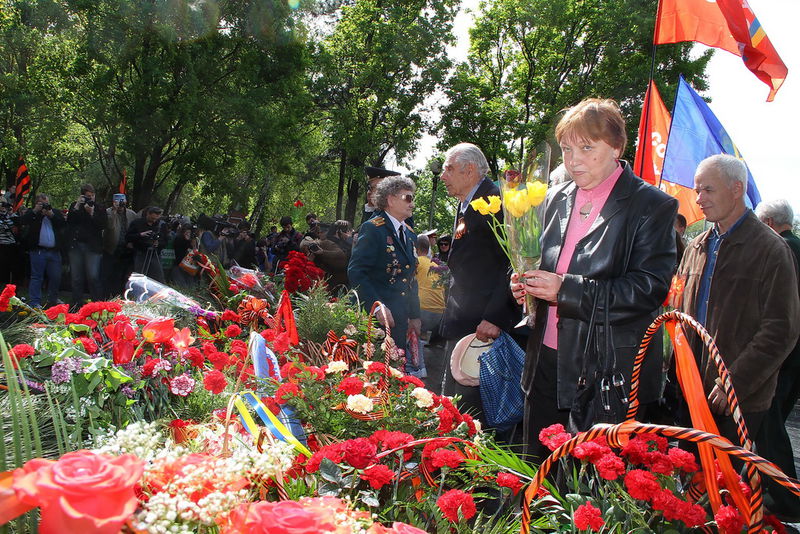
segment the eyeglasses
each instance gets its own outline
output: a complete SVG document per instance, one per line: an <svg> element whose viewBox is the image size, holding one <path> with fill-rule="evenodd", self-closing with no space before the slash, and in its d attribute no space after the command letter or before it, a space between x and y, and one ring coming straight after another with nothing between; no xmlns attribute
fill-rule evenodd
<svg viewBox="0 0 800 534"><path fill-rule="evenodd" d="M399 198L403 200L408 203L409 203L413 202L414 198L414 194L406 194L404 195L395 195Z"/></svg>

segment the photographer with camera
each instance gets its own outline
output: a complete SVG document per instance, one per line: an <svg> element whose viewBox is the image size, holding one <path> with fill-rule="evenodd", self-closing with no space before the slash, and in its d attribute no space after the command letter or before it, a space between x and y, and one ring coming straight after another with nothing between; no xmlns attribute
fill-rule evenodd
<svg viewBox="0 0 800 534"><path fill-rule="evenodd" d="M307 246L308 256L315 264L326 272L328 280L328 286L332 292L342 288L349 289L349 282L347 270L352 250L352 231L349 221L343 220L338 220L330 226L325 236Z"/></svg>
<svg viewBox="0 0 800 534"><path fill-rule="evenodd" d="M21 262L21 252L17 237L19 230L17 215L13 213L11 204L7 202L5 198L0 198L0 287L10 283L20 284L24 275Z"/></svg>
<svg viewBox="0 0 800 534"><path fill-rule="evenodd" d="M132 222L126 234L126 242L131 243L134 251L134 271L147 276L162 283L166 282L160 259L159 251L166 246L167 238L167 229L161 220L162 208L155 206L151 206L142 210L142 216Z"/></svg>
<svg viewBox="0 0 800 534"><path fill-rule="evenodd" d="M89 183L80 186L80 195L69 207L67 218L67 223L70 233L69 250L72 296L72 308L77 310L83 303L84 286L88 286L88 293L93 301L102 300L104 291L100 276L100 269L102 257L103 243L102 233L106 226L107 216L105 208L95 201L95 188Z"/></svg>
<svg viewBox="0 0 800 534"><path fill-rule="evenodd" d="M129 227L137 217L136 213L128 207L126 195L122 193L113 194L112 206L107 209L107 221L104 236L104 249L103 263L101 269L102 277L105 282L106 296L114 296L121 295L124 291L126 282L133 268L133 244L126 241L126 235Z"/></svg>
<svg viewBox="0 0 800 534"><path fill-rule="evenodd" d="M61 256L61 248L63 247L62 230L66 226L66 222L60 210L55 209L50 205L48 196L43 193L37 193L34 207L21 216L20 221L26 229L26 236L25 244L28 248L30 257L31 277L29 287L29 306L36 308L42 307L42 292L45 276L47 280L48 297L47 304L52 305L59 303L58 294L60 286L62 265Z"/></svg>

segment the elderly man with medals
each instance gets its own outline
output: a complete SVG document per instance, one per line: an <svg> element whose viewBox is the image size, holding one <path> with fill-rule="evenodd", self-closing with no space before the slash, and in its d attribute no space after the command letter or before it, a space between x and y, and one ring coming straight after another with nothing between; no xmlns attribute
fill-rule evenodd
<svg viewBox="0 0 800 534"><path fill-rule="evenodd" d="M375 189L374 200L378 210L373 217L361 225L348 268L348 277L363 307L368 311L377 300L386 307L376 314L381 323L390 327L392 336L398 348L405 351L407 334L410 329L419 335L421 326L419 297L415 275L417 261L414 250L415 235L405 222L413 213L415 184L409 179L399 176L391 176L382 180ZM416 370L407 355L406 371L411 373Z"/></svg>

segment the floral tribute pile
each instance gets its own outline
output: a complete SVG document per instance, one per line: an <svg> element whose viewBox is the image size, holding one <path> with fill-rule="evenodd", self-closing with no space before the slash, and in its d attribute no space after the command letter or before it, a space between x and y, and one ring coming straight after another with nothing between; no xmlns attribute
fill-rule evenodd
<svg viewBox="0 0 800 534"><path fill-rule="evenodd" d="M291 264L282 278L252 284L247 272L234 275L222 310L181 310L125 301L92 302L73 312L64 304L40 311L26 308L9 285L0 294L0 323L13 344L0 343L4 374L0 400L12 415L2 419L4 442L0 483L0 526L11 521L20 534L36 523L39 532L156 533L416 533L519 532L521 525L519 502L537 470L510 448L498 446L476 419L458 409L458 399L433 394L420 379L402 373L404 363L363 313L348 304L349 298L329 299L324 287L312 286L314 272L293 273ZM617 452L600 439L579 446L563 467L567 485L547 486L536 496L531 532L682 532L704 527L740 533L743 519L731 501L713 517L704 502L687 498L698 468L693 456L656 436L640 435ZM540 439L552 449L571 437L561 427L544 430ZM284 281L295 293L275 298ZM257 345L268 348L266 358L257 357Z"/></svg>

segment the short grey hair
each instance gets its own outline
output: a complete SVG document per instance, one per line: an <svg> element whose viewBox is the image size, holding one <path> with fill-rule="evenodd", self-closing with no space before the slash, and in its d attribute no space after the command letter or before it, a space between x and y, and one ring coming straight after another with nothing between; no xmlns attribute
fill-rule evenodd
<svg viewBox="0 0 800 534"><path fill-rule="evenodd" d="M416 249L421 252L427 254L430 249L430 239L425 235L421 234L417 236L416 243Z"/></svg>
<svg viewBox="0 0 800 534"><path fill-rule="evenodd" d="M410 191L413 193L416 189L414 182L409 178L401 176L391 176L381 180L376 189L374 195L374 202L378 209L385 210L388 206L388 197L399 193L402 191Z"/></svg>
<svg viewBox="0 0 800 534"><path fill-rule="evenodd" d="M792 226L794 221L794 212L788 201L784 199L778 199L759 203L755 210L757 215L762 221L769 218L773 219L774 224L779 226L786 225Z"/></svg>
<svg viewBox="0 0 800 534"><path fill-rule="evenodd" d="M747 181L748 175L747 168L743 161L729 154L716 154L701 161L697 168L695 175L709 167L714 167L718 169L722 175L726 177L730 185L737 181L741 183L743 188L743 193L747 192Z"/></svg>
<svg viewBox="0 0 800 534"><path fill-rule="evenodd" d="M459 143L448 150L445 155L445 159L451 158L462 165L472 163L475 167L480 177L486 176L490 170L488 162L485 156L479 147L471 143Z"/></svg>

